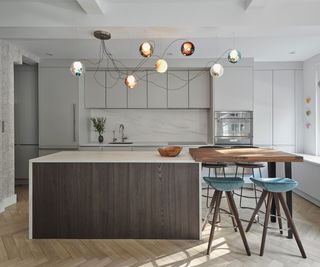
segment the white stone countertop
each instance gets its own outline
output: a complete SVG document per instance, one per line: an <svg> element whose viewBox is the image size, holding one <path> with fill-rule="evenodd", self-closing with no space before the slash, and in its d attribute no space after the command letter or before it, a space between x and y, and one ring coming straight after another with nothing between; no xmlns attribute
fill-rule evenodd
<svg viewBox="0 0 320 267"><path fill-rule="evenodd" d="M37 158L30 160L31 163L196 163L191 156L188 151L183 151L176 157L161 157L157 151L63 151L60 152Z"/></svg>
<svg viewBox="0 0 320 267"><path fill-rule="evenodd" d="M204 142L192 142L194 141L186 142L173 142L175 141L169 142L141 142L137 141L137 142L134 141L130 144L125 144L118 143L114 144L108 143L101 143L103 144L97 143L92 143L80 144L79 147L161 147L173 145L181 146L185 147L186 146L197 146L206 145L206 143ZM132 141L127 141L130 142Z"/></svg>

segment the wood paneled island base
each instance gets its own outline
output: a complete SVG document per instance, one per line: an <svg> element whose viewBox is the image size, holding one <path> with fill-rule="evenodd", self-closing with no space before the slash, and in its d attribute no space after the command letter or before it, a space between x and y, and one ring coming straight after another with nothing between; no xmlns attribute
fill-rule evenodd
<svg viewBox="0 0 320 267"><path fill-rule="evenodd" d="M95 239L101 238L124 239L200 239L200 220L199 189L200 185L199 172L199 164L188 158L179 162L179 158L165 162L156 161L144 162L108 162L110 152L97 152L106 155L106 162L77 162L76 158L71 162L62 161L58 162L48 160L36 161L29 163L32 168L32 189L30 193L32 202L30 223L32 227L30 238L71 238L82 239L86 238ZM82 154L87 152L77 152ZM161 160L160 156L157 160Z"/></svg>

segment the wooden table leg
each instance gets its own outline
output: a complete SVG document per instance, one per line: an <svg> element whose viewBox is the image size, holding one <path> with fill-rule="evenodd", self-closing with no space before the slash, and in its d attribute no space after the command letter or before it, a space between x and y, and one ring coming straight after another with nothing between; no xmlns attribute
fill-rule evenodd
<svg viewBox="0 0 320 267"><path fill-rule="evenodd" d="M286 199L287 205L292 219L292 191L288 191L287 193L286 191ZM285 162L285 177L291 179L292 177L292 163L290 162ZM291 239L292 239L292 232L290 229L288 232L288 238ZM288 222L288 229L289 227L289 220Z"/></svg>
<svg viewBox="0 0 320 267"><path fill-rule="evenodd" d="M276 162L268 162L268 174L269 178L275 178L276 176ZM271 222L276 222L276 206L274 200L272 200L271 213L271 219L270 217Z"/></svg>

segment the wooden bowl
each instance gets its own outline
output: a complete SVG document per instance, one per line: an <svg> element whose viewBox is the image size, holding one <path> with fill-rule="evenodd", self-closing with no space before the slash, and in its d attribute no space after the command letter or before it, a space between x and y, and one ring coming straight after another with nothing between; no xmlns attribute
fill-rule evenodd
<svg viewBox="0 0 320 267"><path fill-rule="evenodd" d="M182 149L182 147L178 146L170 146L166 147L158 148L158 151L162 157L174 157L178 156Z"/></svg>

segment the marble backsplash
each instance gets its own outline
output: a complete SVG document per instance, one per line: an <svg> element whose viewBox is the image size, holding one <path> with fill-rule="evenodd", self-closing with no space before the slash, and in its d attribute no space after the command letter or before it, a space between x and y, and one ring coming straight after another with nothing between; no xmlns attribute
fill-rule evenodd
<svg viewBox="0 0 320 267"><path fill-rule="evenodd" d="M105 142L111 142L113 137L112 131L116 130L116 136L119 141L119 125L124 123L125 129L124 131L129 141L138 142L165 142L169 141L186 142L190 141L195 142L207 142L208 136L208 110L175 110L165 109L161 110L145 109L123 109L106 110L94 109L90 111L90 117L106 117L106 131L104 135ZM88 143L97 142L97 134L89 122L88 127L90 132Z"/></svg>

